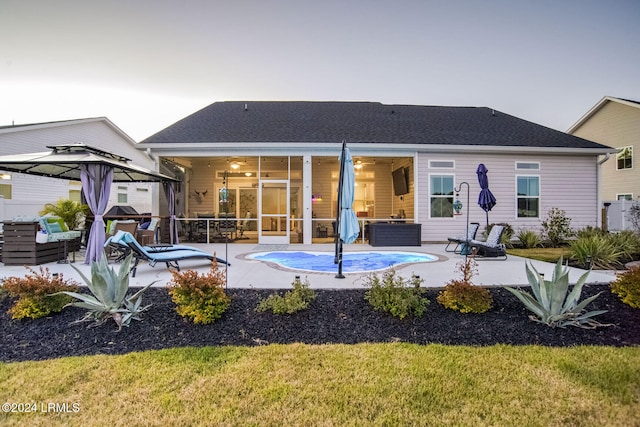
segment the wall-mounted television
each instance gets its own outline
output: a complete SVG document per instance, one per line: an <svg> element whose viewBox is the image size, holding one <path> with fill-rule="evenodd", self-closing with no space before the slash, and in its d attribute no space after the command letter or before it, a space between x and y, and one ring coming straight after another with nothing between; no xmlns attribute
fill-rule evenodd
<svg viewBox="0 0 640 427"><path fill-rule="evenodd" d="M409 193L409 167L402 167L393 171L392 174L394 194L397 196L403 195Z"/></svg>

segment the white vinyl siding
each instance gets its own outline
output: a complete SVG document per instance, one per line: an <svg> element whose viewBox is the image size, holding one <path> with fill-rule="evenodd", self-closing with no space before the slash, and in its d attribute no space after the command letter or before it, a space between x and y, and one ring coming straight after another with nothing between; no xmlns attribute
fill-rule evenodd
<svg viewBox="0 0 640 427"><path fill-rule="evenodd" d="M568 216L572 219L571 225L574 229L589 226L597 226L598 211L597 200L597 157L590 155L551 155L537 154L533 155L485 153L481 155L469 152L464 154L438 153L418 153L416 177L417 182L425 183L418 188L417 200L419 212L416 222L422 224L422 242L446 242L448 236L463 235L467 216L467 200L470 199L468 212L470 222L480 222L479 237L486 227L487 217L490 224L503 222L511 225L514 230L525 229L540 231L540 222L551 208L555 207L566 211ZM463 204L462 215L457 215L451 218L431 218L429 185L430 175L442 175L442 169L429 169L429 160L455 160L455 183L467 182L469 186L469 194L463 184L458 198ZM540 193L539 218L518 218L517 213L516 176L535 175L540 177ZM487 215L477 204L480 188L476 172L479 163L484 163L488 170L489 187L498 202ZM516 170L516 162L537 163L541 166L538 170Z"/></svg>
<svg viewBox="0 0 640 427"><path fill-rule="evenodd" d="M0 129L0 154L5 155L50 151L47 146L80 142L99 149L119 154L131 159L130 163L150 169L155 171L155 161L135 147L135 143L103 119L99 118L29 126L17 126L13 128ZM76 183L77 187L70 189L70 181L24 174L11 173L12 200L6 200L4 216L5 219L17 216L36 216L46 203L55 203L58 199L70 198L70 190L80 189L80 182ZM140 212L152 212L154 192L157 199L158 183L142 183L120 184L113 183L111 189L109 207L119 203L117 185L133 188L142 186L153 190L145 193L130 194L127 203Z"/></svg>

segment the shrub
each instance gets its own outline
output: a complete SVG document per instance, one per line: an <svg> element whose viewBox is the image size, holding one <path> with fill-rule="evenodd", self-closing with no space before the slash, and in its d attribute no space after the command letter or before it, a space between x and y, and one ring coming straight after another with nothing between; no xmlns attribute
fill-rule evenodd
<svg viewBox="0 0 640 427"><path fill-rule="evenodd" d="M611 284L611 291L621 299L623 303L635 308L640 308L640 267L634 267L619 275Z"/></svg>
<svg viewBox="0 0 640 427"><path fill-rule="evenodd" d="M445 287L445 289L438 294L437 301L445 307L457 311L464 313L483 313L489 310L492 306L493 301L489 290L481 287L473 286L471 280L476 270L477 263L472 259L468 259L458 264L462 275L462 279L449 281Z"/></svg>
<svg viewBox="0 0 640 427"><path fill-rule="evenodd" d="M201 274L194 270L178 271L172 271L172 281L169 285L169 292L172 300L176 305L176 312L183 317L190 318L195 324L210 324L221 317L231 304L231 298L225 293L225 271L218 268L215 256L209 273Z"/></svg>
<svg viewBox="0 0 640 427"><path fill-rule="evenodd" d="M640 232L640 204L636 203L633 203L628 209L627 215L627 219L631 222L636 231Z"/></svg>
<svg viewBox="0 0 640 427"><path fill-rule="evenodd" d="M293 291L288 291L282 296L276 293L270 295L261 301L256 308L256 311L262 312L270 310L275 314L291 314L304 309L308 308L309 304L316 298L316 293L311 289L308 279L303 283L298 275L292 283Z"/></svg>
<svg viewBox="0 0 640 427"><path fill-rule="evenodd" d="M526 272L533 296L524 290L504 287L515 296L536 316L529 316L532 320L553 327L560 327L573 326L585 328L594 328L600 326L610 326L599 323L592 318L606 312L605 310L586 312L585 307L598 297L600 293L579 302L583 286L589 273L588 271L582 275L569 294L569 268L563 268L561 257L555 267L551 281L546 280L534 267L526 263Z"/></svg>
<svg viewBox="0 0 640 427"><path fill-rule="evenodd" d="M89 206L78 202L66 199L60 199L55 204L49 203L45 204L43 209L39 213L43 215L50 213L61 218L70 230L79 229L79 225L84 222L86 216L90 211Z"/></svg>
<svg viewBox="0 0 640 427"><path fill-rule="evenodd" d="M402 319L408 315L412 315L416 317L421 317L429 303L428 299L422 296L425 291L420 285L423 281L418 277L414 276L409 280L405 280L400 276L396 274L395 270L392 269L382 274L382 278L375 274L368 276L366 286L370 287L365 293L365 298L375 310L379 310L387 312L396 317Z"/></svg>
<svg viewBox="0 0 640 427"><path fill-rule="evenodd" d="M630 261L637 258L638 254L640 254L640 235L633 231L629 230L625 230L617 233L606 234L612 244L620 253L620 261L625 262Z"/></svg>
<svg viewBox="0 0 640 427"><path fill-rule="evenodd" d="M593 236L581 238L570 243L570 257L584 268L609 269L614 269L620 265L620 259L623 253L615 247L608 237L604 236L593 235Z"/></svg>
<svg viewBox="0 0 640 427"><path fill-rule="evenodd" d="M57 293L63 291L74 291L78 290L77 282L64 280L63 275L52 275L48 268L40 267L38 272L29 267L26 267L31 274L27 274L23 277L9 277L4 279L2 287L10 296L18 298L8 312L11 314L13 319L33 318L32 319L48 316L48 315L59 312L74 299L69 296Z"/></svg>
<svg viewBox="0 0 640 427"><path fill-rule="evenodd" d="M607 233L599 227L588 226L581 229L576 232L576 237L581 238L596 236L602 237L607 235Z"/></svg>
<svg viewBox="0 0 640 427"><path fill-rule="evenodd" d="M565 211L554 207L548 211L546 219L542 221L543 235L546 239L548 239L553 247L557 247L566 242L566 240L574 235L574 231L570 228L571 218L568 218Z"/></svg>
<svg viewBox="0 0 640 427"><path fill-rule="evenodd" d="M528 249L539 247L542 245L542 241L540 237L537 233L532 230L519 230L516 237L520 244L523 248Z"/></svg>
<svg viewBox="0 0 640 427"><path fill-rule="evenodd" d="M87 278L77 267L71 266L81 275L92 295L65 291L61 293L74 297L78 300L67 305L88 309L87 314L78 322L95 320L95 325L99 325L112 318L118 326L118 331L124 326L129 326L131 320L140 320L140 314L150 306L141 307L142 293L151 286L153 282L141 289L132 296L126 297L129 287L129 276L132 254L127 255L117 274L108 264L106 253L103 252L101 260L92 262L91 269L91 279Z"/></svg>

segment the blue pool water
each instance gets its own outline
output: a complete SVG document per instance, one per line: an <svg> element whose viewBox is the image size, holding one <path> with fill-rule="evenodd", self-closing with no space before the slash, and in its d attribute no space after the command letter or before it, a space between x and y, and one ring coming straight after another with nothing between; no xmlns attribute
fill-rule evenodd
<svg viewBox="0 0 640 427"><path fill-rule="evenodd" d="M393 266L410 263L429 262L436 261L439 257L429 254L409 252L383 252L368 251L364 252L343 252L343 273L362 273L383 270ZM271 251L248 254L247 258L274 263L286 268L303 271L324 272L336 272L338 267L334 262L334 253L302 251Z"/></svg>

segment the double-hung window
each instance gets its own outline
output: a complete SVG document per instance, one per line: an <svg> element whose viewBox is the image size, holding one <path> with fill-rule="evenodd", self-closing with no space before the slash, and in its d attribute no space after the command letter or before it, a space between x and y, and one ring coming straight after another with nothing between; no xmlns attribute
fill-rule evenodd
<svg viewBox="0 0 640 427"><path fill-rule="evenodd" d="M622 147L618 153L616 154L617 166L616 165L617 170L631 169L633 166L633 146L628 146L626 147Z"/></svg>
<svg viewBox="0 0 640 427"><path fill-rule="evenodd" d="M517 176L517 218L538 218L540 214L540 176Z"/></svg>
<svg viewBox="0 0 640 427"><path fill-rule="evenodd" d="M430 216L433 218L449 218L453 217L454 187L454 175L446 175L430 175Z"/></svg>

